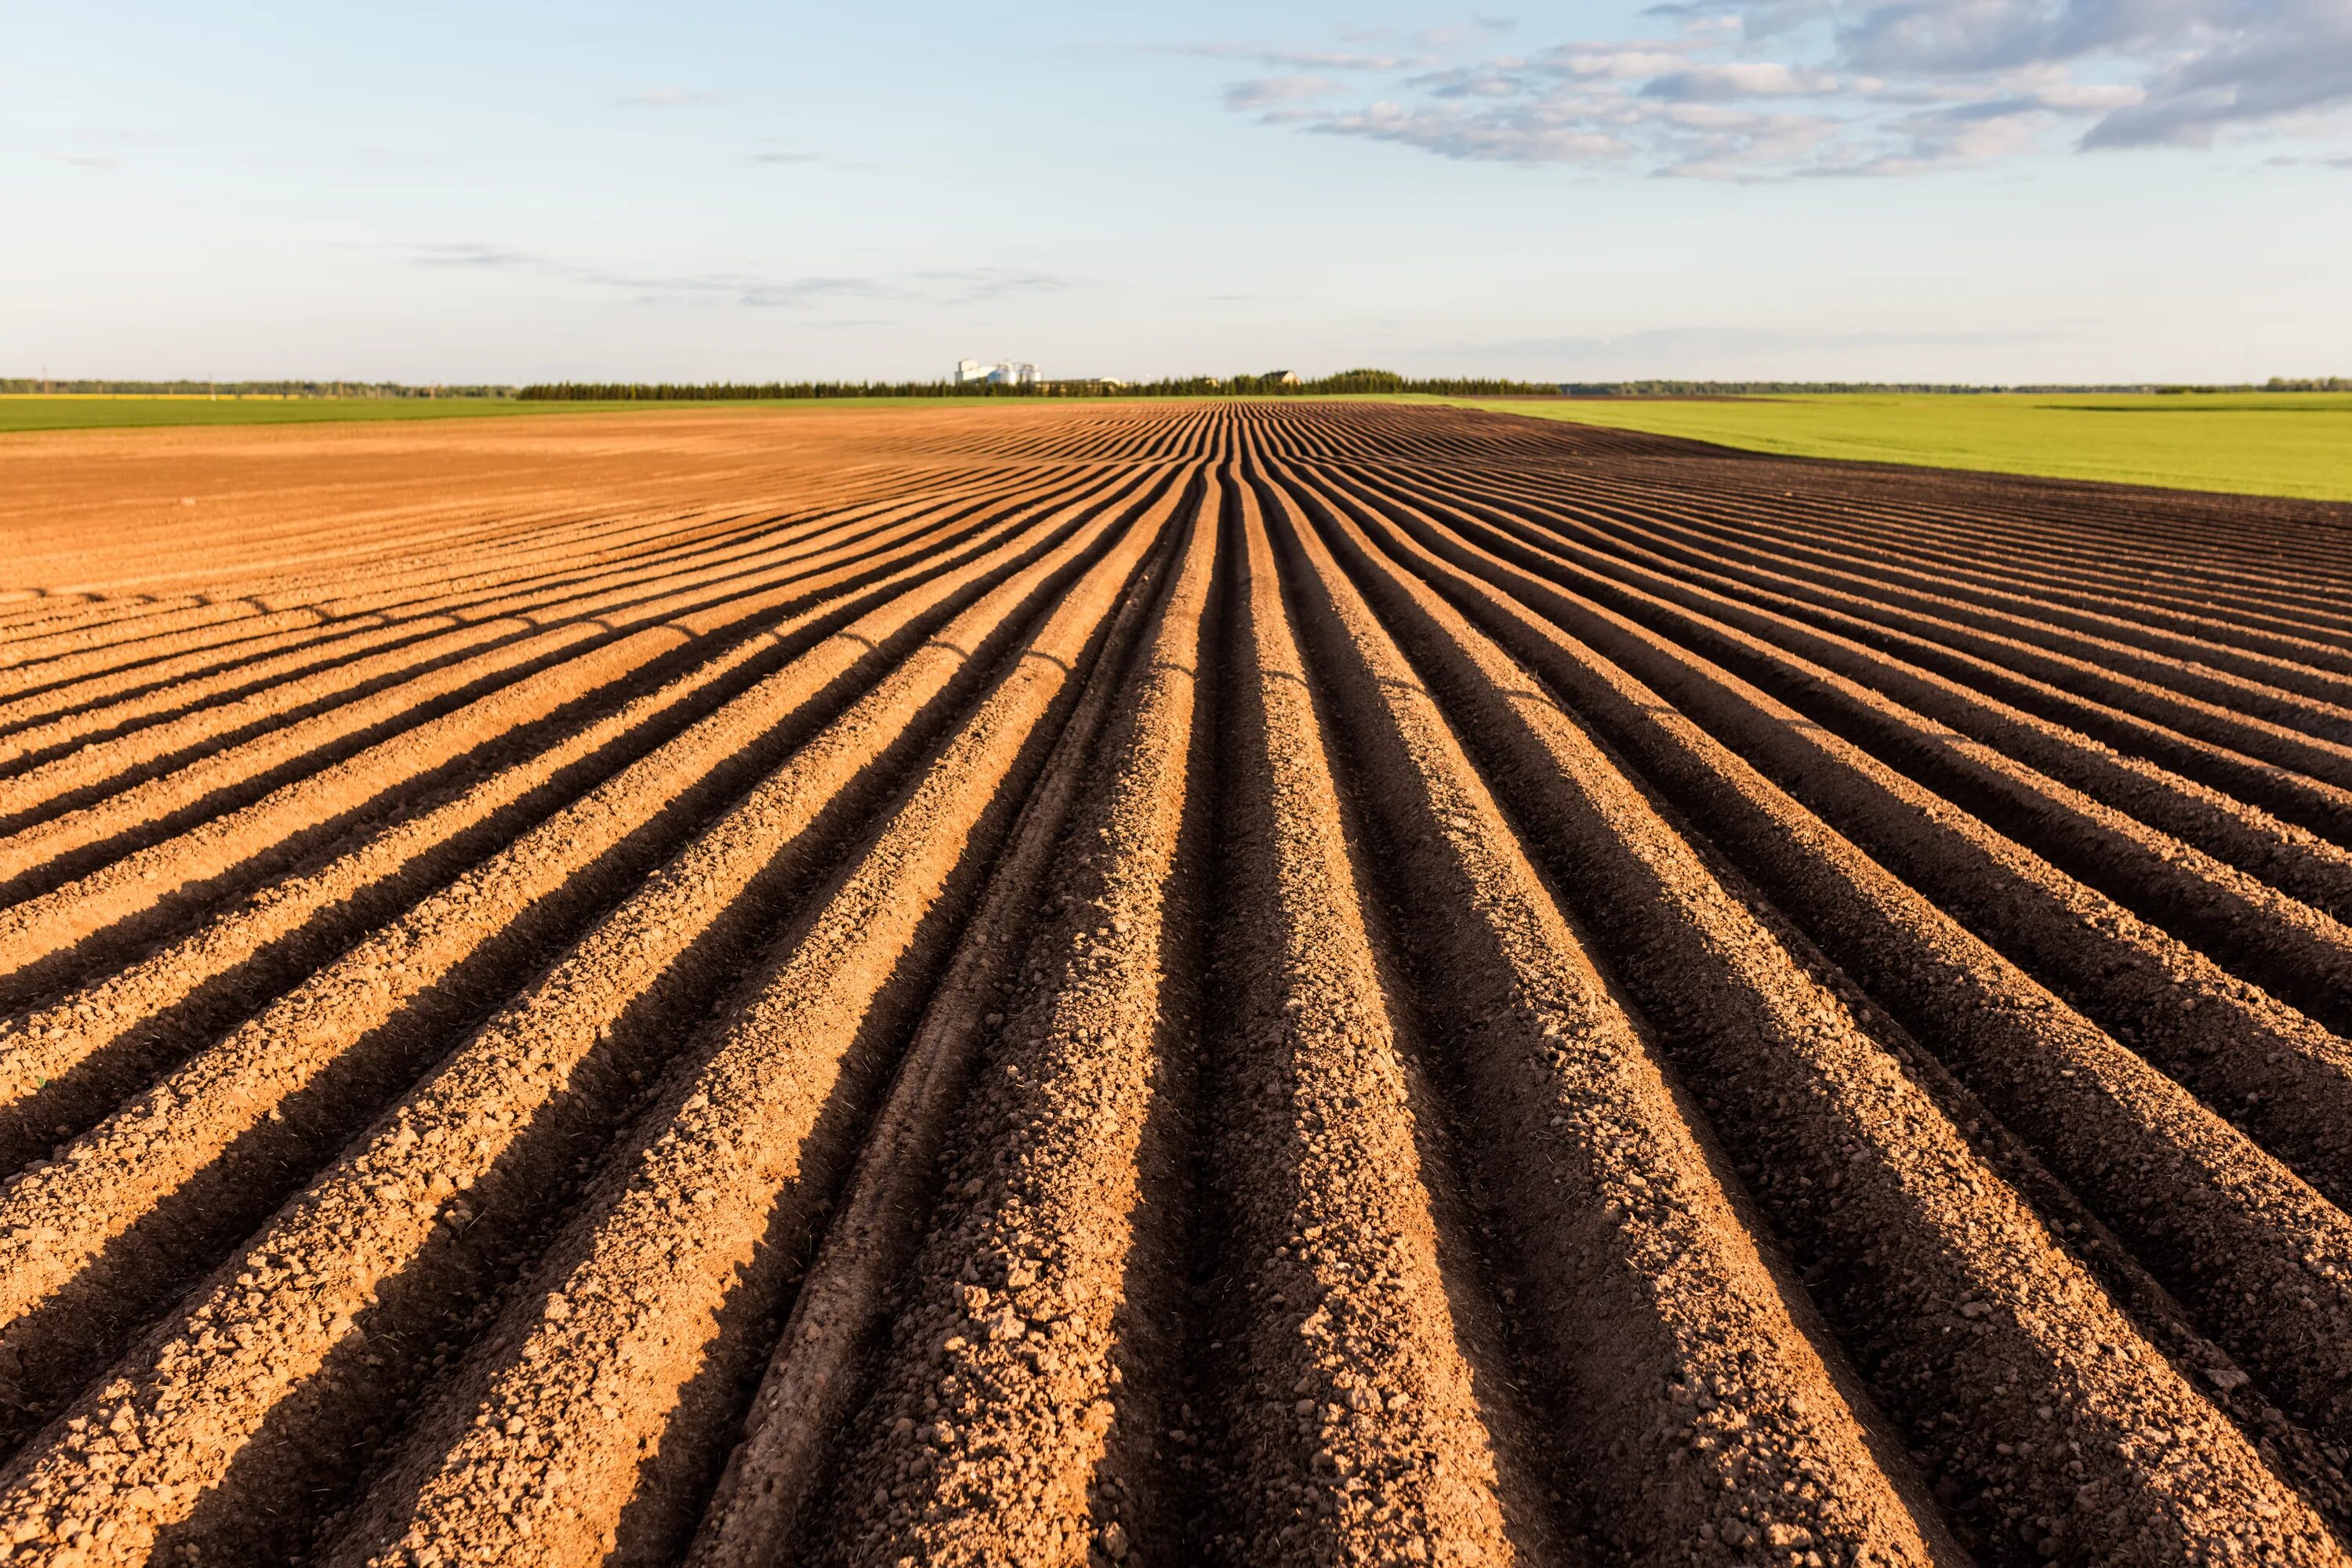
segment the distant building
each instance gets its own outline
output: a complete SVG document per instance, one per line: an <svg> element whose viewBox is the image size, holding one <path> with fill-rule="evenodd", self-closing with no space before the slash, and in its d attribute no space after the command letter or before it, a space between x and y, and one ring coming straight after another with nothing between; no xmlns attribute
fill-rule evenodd
<svg viewBox="0 0 2352 1568"><path fill-rule="evenodd" d="M1038 368L1034 363L1003 361L990 364L967 358L959 362L955 380L956 385L981 383L1003 385L1034 386L1039 381Z"/></svg>
<svg viewBox="0 0 2352 1568"><path fill-rule="evenodd" d="M1279 373L1277 379L1278 384L1288 385L1300 385L1300 379L1296 372L1286 370Z"/></svg>

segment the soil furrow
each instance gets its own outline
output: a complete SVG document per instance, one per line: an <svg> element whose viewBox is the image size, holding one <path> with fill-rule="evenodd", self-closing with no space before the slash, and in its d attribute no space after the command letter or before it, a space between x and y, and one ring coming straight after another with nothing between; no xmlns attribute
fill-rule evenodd
<svg viewBox="0 0 2352 1568"><path fill-rule="evenodd" d="M1628 619L1436 529L1407 528L1422 544L1518 598L1649 686L1872 857L2123 1042L2192 1089L2339 1205L2352 1203L2352 1169L2336 1135L2352 1089L2352 1047L1990 829L1746 682Z"/></svg>
<svg viewBox="0 0 2352 1568"><path fill-rule="evenodd" d="M1500 632L1508 646L1631 754L1670 782L1730 854L1824 950L1947 1065L2083 1198L2289 1408L2339 1441L2352 1410L2352 1362L2338 1349L2352 1340L2352 1221L2189 1096L2031 980L1685 721L1675 721L1653 693L1499 593L1475 591L1425 554L1421 569ZM1454 663L1447 684L1481 733L1508 733L1511 705L1489 652L1481 664L1473 634L1425 588L1399 582L1372 568L1359 536L1357 558L1388 603Z"/></svg>
<svg viewBox="0 0 2352 1568"><path fill-rule="evenodd" d="M2221 747L2242 751L2343 787L2352 787L2352 749L2234 705L2170 689L2156 681L1932 617L1911 616L1901 620L1900 628L1917 635L1932 632L1939 643L1993 660L2027 676ZM1452 497L1490 526L1500 527L1522 546L1570 560L1612 584L1622 583L1676 598L1692 574L1687 568L1666 570L1620 554L1579 545L1569 519L1540 510L1532 521L1473 499L1474 492ZM1887 618L1872 613L1866 601L1853 601L1865 621Z"/></svg>
<svg viewBox="0 0 2352 1568"><path fill-rule="evenodd" d="M1649 620L1695 649L1766 683L1790 702L2066 870L2186 938L2250 978L2335 1025L2346 1015L2344 998L2352 986L2352 935L2329 915L2280 893L2255 879L1908 709L1884 694L1885 679L1869 687L1799 657L1804 637L1769 623L1750 634L1727 629L1758 618L1732 609L1722 618L1693 610ZM1695 592L1684 589L1673 596L1687 602ZM2314 856L2306 862L2315 869L2327 863Z"/></svg>
<svg viewBox="0 0 2352 1568"><path fill-rule="evenodd" d="M637 597L649 597L677 573L657 572L667 552L648 549L593 577L549 575L508 593L446 597L401 606L402 614L341 614L331 605L316 606L317 626L307 632L266 640L287 647L247 646L227 659L206 654L150 663L118 677L81 681L0 710L0 723L10 731L0 758L20 768L70 742L129 729L138 722L179 721L206 744L221 744L238 729L238 706L294 680L319 680L362 652L425 641L437 631L522 610L546 616L572 602L593 610L618 601L591 598L595 588L620 585ZM747 554L781 560L777 548L799 534L806 550L817 542L805 531L751 522L743 528L753 542L751 551L737 550L734 563L740 569ZM726 563L710 551L697 548L672 566L707 570ZM278 721L304 709L280 707L246 723ZM322 689L311 707L322 704L350 685ZM824 531L841 533L850 519Z"/></svg>
<svg viewBox="0 0 2352 1568"><path fill-rule="evenodd" d="M232 1544L255 1533L268 1539L268 1500L296 1494L318 1466L349 1462L312 1434L348 1431L358 1409L348 1364L389 1329L452 1294L466 1238L490 1209L531 1210L533 1192L580 1130L617 1110L619 1063L669 1052L656 1027L722 973L713 927L757 927L787 875L819 852L808 831L861 778L871 790L877 762L924 739L914 720L1004 633L1007 616L1072 571L1110 526L1098 521L986 596L906 658L887 679L635 891L379 1121L375 1132L316 1181L125 1359L114 1373L0 1475L0 1513L54 1517L96 1484L110 1489L111 1534L92 1557L58 1519L47 1542L17 1549L32 1563L79 1549L87 1561L142 1562L155 1546ZM128 1451L89 1417L126 1409L140 1433ZM1089 573L1123 577L1138 548L1131 538Z"/></svg>
<svg viewBox="0 0 2352 1568"><path fill-rule="evenodd" d="M950 968L898 1067L888 1100L866 1132L847 1189L776 1339L774 1352L707 1508L688 1560L700 1568L774 1568L818 1482L821 1461L856 1396L858 1366L884 1325L888 1289L919 1243L922 1194L987 1034L1001 1021L1000 997L1010 992L1057 852L1115 700L1123 693L1123 667L1148 606L1148 595L1132 593L998 865Z"/></svg>
<svg viewBox="0 0 2352 1568"><path fill-rule="evenodd" d="M64 1384L88 1350L66 1356L79 1310L131 1291L143 1300L174 1274L141 1255L160 1243L170 1256L186 1251L189 1217L144 1247L116 1240L156 1228L145 1213L226 1209L232 1191L259 1186L258 1172L299 1166L299 1152L349 1131L352 1107L370 1103L342 1080L386 1084L423 1066L450 1027L485 1005L477 993L583 898L593 899L614 873L597 871L667 818L709 809L710 795L740 786L743 768L805 730L803 712L860 669L889 672L859 701L761 788L789 806L811 791L803 823L894 742L873 715L908 719L938 696L965 659L953 644L977 651L1007 615L1064 571L1095 534L1087 532L1000 583L943 629L937 617L974 578L986 583L982 562L885 603L671 742L641 760L359 945L164 1079L64 1152L14 1182L0 1204L11 1216L0 1235L9 1267L0 1273L0 1343L13 1343L26 1394ZM94 1257L93 1274L66 1299L47 1303ZM43 1377L38 1363L62 1355L70 1364ZM502 962L479 964L484 949Z"/></svg>
<svg viewBox="0 0 2352 1568"><path fill-rule="evenodd" d="M1752 584L1795 584L1885 612L1940 619L2013 637L2055 651L2076 650L2113 668L2179 671L2189 681L2242 677L2260 687L2293 690L2326 705L2341 704L2352 691L2344 678L2286 659L2235 649L2202 637L2159 632L2094 615L2068 615L2047 601L1999 592L1974 591L1945 571L1923 572L1893 566L1883 554L1859 560L1842 552L1801 546L1764 549L1752 542L1753 534L1731 541L1710 537L1702 547L1684 542L1702 518L1678 499L1630 513L1614 509L1586 512L1588 521L1607 518L1619 540Z"/></svg>
<svg viewBox="0 0 2352 1568"><path fill-rule="evenodd" d="M585 1233L559 1241L536 1292L500 1328L486 1366L453 1385L331 1561L402 1563L436 1548L446 1562L601 1562L618 1548L624 1504L709 1462L719 1429L692 1407L716 1358L745 1361L748 1336L722 1337L724 1316L758 1320L774 1311L784 1268L796 1260L900 1026L952 931L959 889L968 894L1043 747L1037 745L1141 557L1160 543L1177 502L1171 494L1061 603L803 930L797 931L686 1073L676 1073L581 1224ZM634 1519L628 1559L667 1556L682 1533L675 1508L669 1520Z"/></svg>
<svg viewBox="0 0 2352 1568"><path fill-rule="evenodd" d="M1239 1450L1204 1479L1223 1522L1201 1545L1219 1562L1500 1561L1530 1545L1535 1562L1560 1560L1536 1483L1498 1449L1488 1410L1500 1390L1474 1373L1444 1269L1419 1125L1428 1111L1411 1081L1364 914L1357 867L1255 489L1244 486L1236 521L1234 657L1220 852L1224 900L1216 946L1215 1077L1206 1163L1224 1222L1215 1247L1212 1322L1225 1342L1195 1378L1223 1449Z"/></svg>
<svg viewBox="0 0 2352 1568"><path fill-rule="evenodd" d="M2064 726L1980 694L1955 679L1908 664L1867 644L1872 634L1886 643L1890 634L1850 616L1835 616L1829 623L1864 639L1819 629L1784 612L1802 606L1778 595L1752 595L1743 599L1680 583L1670 595L1692 611L1737 626L1966 734L2188 842L2332 915L2352 909L2352 852L2135 756L2122 755ZM1906 652L1931 646L1907 636L1900 641ZM2194 747L2185 737L2174 737L2175 749Z"/></svg>
<svg viewBox="0 0 2352 1568"><path fill-rule="evenodd" d="M184 938L123 971L15 1019L0 1021L0 1036L13 1047L0 1062L0 1104L15 1120L14 1137L0 1136L0 1168L10 1168L78 1106L90 1102L163 1048L158 1035L180 1036L203 1027L195 1019L172 1016L193 996L279 945L296 949L293 961L317 967L342 932L364 929L369 911L401 900L404 886L452 855L464 864L464 845L516 804L612 750L622 766L716 705L831 631L891 597L915 593L923 577L963 564L991 542L985 539L961 555L935 560L923 556L842 602L785 619L550 745L497 770L445 805L391 824L327 863L269 884ZM92 1074L84 1066L112 1052L131 1058L125 1065ZM919 609L922 599L910 597L901 609Z"/></svg>
<svg viewBox="0 0 2352 1568"><path fill-rule="evenodd" d="M548 668L281 787L250 805L131 854L64 886L0 910L0 974L14 978L27 967L56 963L91 934L157 906L185 889L199 895L226 874L266 863L268 855L283 853L302 825L331 821L486 752L504 734L523 731L588 700L607 686L676 668L765 618L845 591L888 572L899 562L969 543L919 535L887 553L833 567L819 554L776 587L703 604L685 600L656 624Z"/></svg>
<svg viewBox="0 0 2352 1568"><path fill-rule="evenodd" d="M1588 960L1444 719L1315 539L1285 531L1356 742L1373 771L1364 793L1399 853L1404 900L1439 899L1472 918L1452 922L1423 962L1445 974L1431 1013L1456 1025L1454 1073L1468 1082L1481 1125L1513 1124L1517 1172L1536 1161L1551 1179L1530 1193L1523 1174L1490 1168L1486 1184L1510 1219L1536 1323L1525 1331L1591 1432L1567 1467L1583 1481L1583 1528L1619 1561L1736 1561L1751 1545L1820 1549L1839 1562L1926 1563L1951 1551L1916 1483L1908 1500L1881 1468L1889 1442L1872 1437L1793 1314L1634 1025Z"/></svg>
<svg viewBox="0 0 2352 1568"><path fill-rule="evenodd" d="M673 612L698 594L706 598L745 593L812 552L817 541L797 539L769 547L755 542L746 558L667 574L621 574L600 593L531 595L497 605L493 618L460 617L453 630L373 656L338 662L309 677L277 682L244 698L111 737L0 782L0 820L72 804L103 783L115 797L160 770L176 771L179 798L187 798L189 775L223 773L230 763L264 766L288 745L329 743L376 710L368 699L386 690L416 702L433 694L430 673L448 665L477 668L481 658L509 660L530 647L530 634L560 635L568 625L609 637ZM257 734L278 746L238 744ZM222 781L205 778L206 787L220 788Z"/></svg>
<svg viewBox="0 0 2352 1568"><path fill-rule="evenodd" d="M1108 737L1098 791L1078 809L1029 960L1027 994L1009 1001L963 1119L965 1132L896 1312L888 1354L848 1430L824 1524L793 1557L813 1562L1003 1561L1084 1564L1097 1543L1146 1563L1174 1562L1167 1482L1170 1324L1155 1321L1138 1274L1169 1269L1171 1212L1168 1143L1180 1138L1194 1045L1185 929L1198 916L1198 821L1186 822L1199 727L1199 689L1216 528L1195 512L1181 571L1146 644L1127 711Z"/></svg>
<svg viewBox="0 0 2352 1568"><path fill-rule="evenodd" d="M2250 1531L2285 1557L2325 1563L2337 1554L2326 1525L2260 1461L2252 1447L2126 1321L2004 1180L1984 1165L1935 1103L1702 862L1574 723L1553 709L1523 707L1514 804L1529 814L1548 853L1573 865L1587 928L1595 931L1734 1155L1776 1172L1758 1200L1781 1233L1841 1270L1848 1299L1823 1301L1833 1323L1843 1319L1879 1395L1933 1460L1981 1541L2056 1532L2064 1550L2116 1562L2209 1561L2213 1541ZM2080 1470L2036 1465L2015 1447L2036 1437L2072 1455ZM1958 1434L1938 1429L1951 1413L1962 1415Z"/></svg>
<svg viewBox="0 0 2352 1568"><path fill-rule="evenodd" d="M2352 507L1748 454L1560 420L1378 402L1021 398L292 427L51 433L0 444L0 1560L45 1563L1153 1566L2352 1563Z"/></svg>

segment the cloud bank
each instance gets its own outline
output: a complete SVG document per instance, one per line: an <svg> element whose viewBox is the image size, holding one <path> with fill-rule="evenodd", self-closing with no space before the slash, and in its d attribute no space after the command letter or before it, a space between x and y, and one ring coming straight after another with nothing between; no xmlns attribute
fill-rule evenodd
<svg viewBox="0 0 2352 1568"><path fill-rule="evenodd" d="M1229 110L1308 133L1384 141L1454 160L1606 166L1671 176L1739 179L1916 174L2055 149L2108 152L2264 139L2319 142L2352 124L2352 5L2344 0L1682 0L1652 7L1650 37L1559 41L1520 53L1497 49L1514 36L1498 22L1412 34L1396 52L1206 44L1186 52L1265 67L1269 74L1226 83L1222 99Z"/></svg>

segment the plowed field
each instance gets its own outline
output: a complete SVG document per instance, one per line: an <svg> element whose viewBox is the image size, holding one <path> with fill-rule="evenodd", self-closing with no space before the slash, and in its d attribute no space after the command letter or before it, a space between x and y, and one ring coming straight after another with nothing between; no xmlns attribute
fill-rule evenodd
<svg viewBox="0 0 2352 1568"><path fill-rule="evenodd" d="M1458 410L1293 403L517 422L515 426L47 437L0 464L0 1561L12 1563L919 1565L2344 1563L2352 1512L2352 510L1798 461Z"/></svg>

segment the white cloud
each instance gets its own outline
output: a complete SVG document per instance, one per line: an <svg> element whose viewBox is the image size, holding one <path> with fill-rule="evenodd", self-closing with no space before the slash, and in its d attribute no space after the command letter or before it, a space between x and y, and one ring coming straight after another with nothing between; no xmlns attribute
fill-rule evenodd
<svg viewBox="0 0 2352 1568"><path fill-rule="evenodd" d="M1433 109L1416 110L1383 100L1356 111L1318 118L1308 128L1319 132L1392 142L1455 159L1518 162L1580 163L1612 159L1631 153L1631 145L1606 131L1548 121L1540 111L1471 115Z"/></svg>
<svg viewBox="0 0 2352 1568"><path fill-rule="evenodd" d="M1538 163L1611 163L1680 176L1748 179L1828 174L1914 174L1985 163L2040 152L2208 145L2227 138L2294 140L2323 135L2352 120L2352 0L1673 0L1650 8L1664 36L1563 41L1509 55L1481 51L1499 22L1429 27L1412 38L1433 58L1203 44L1187 52L1300 70L1228 87L1225 106L1271 125L1387 142L1455 159ZM1321 72L1390 78L1346 103L1344 85Z"/></svg>
<svg viewBox="0 0 2352 1568"><path fill-rule="evenodd" d="M1687 101L1725 102L1747 98L1823 94L1839 90L1839 79L1832 73L1796 68L1780 62L1757 61L1696 65L1653 78L1641 89L1644 97Z"/></svg>
<svg viewBox="0 0 2352 1568"><path fill-rule="evenodd" d="M1683 69L1688 62L1690 49L1676 51L1652 47L1613 50L1579 48L1559 53L1554 61L1556 68L1572 77L1623 80L1642 79Z"/></svg>
<svg viewBox="0 0 2352 1568"><path fill-rule="evenodd" d="M1423 29L1412 35L1412 42L1428 48L1445 48L1477 40L1487 36L1507 34L1517 27L1517 17L1474 16L1469 21Z"/></svg>

